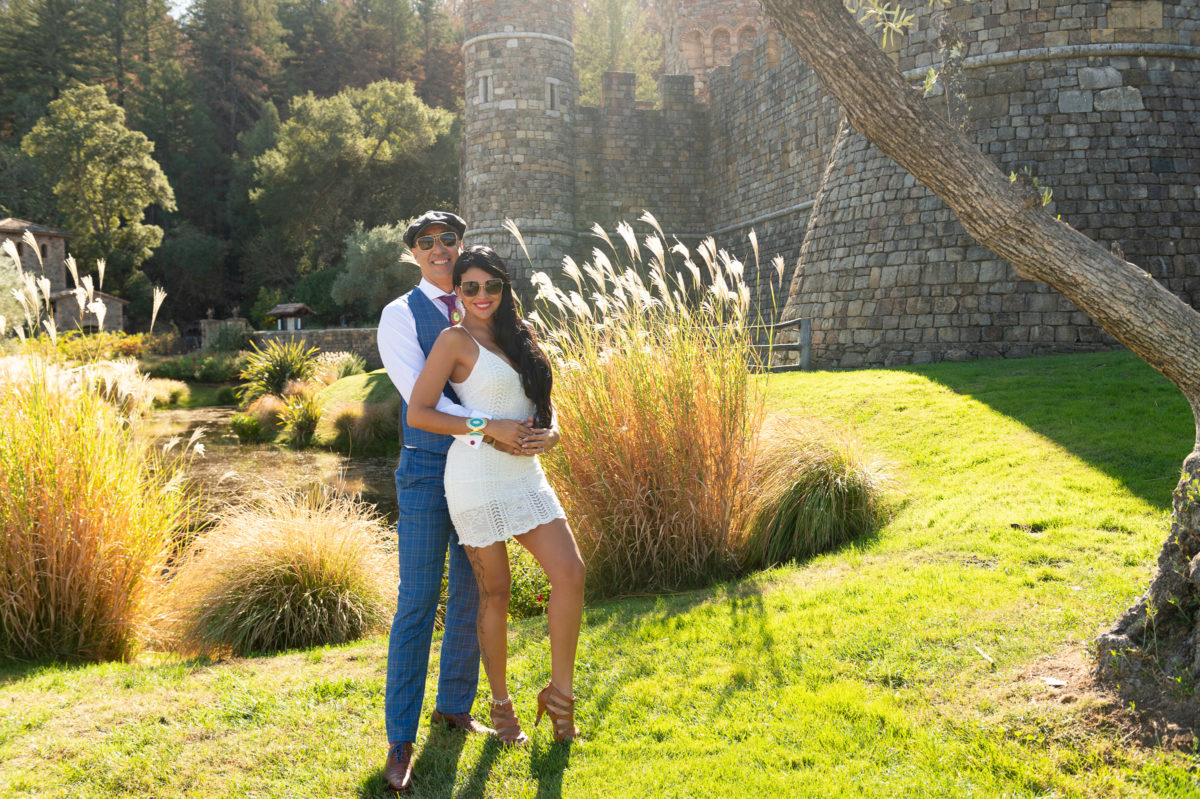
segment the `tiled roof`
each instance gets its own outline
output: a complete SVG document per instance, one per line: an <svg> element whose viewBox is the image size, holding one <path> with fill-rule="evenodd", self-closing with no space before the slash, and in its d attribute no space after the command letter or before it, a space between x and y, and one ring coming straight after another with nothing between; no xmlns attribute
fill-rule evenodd
<svg viewBox="0 0 1200 799"><path fill-rule="evenodd" d="M15 218L9 217L0 220L0 233L22 233L27 230L36 235L51 236L65 238L71 237L70 233L59 229Z"/></svg>

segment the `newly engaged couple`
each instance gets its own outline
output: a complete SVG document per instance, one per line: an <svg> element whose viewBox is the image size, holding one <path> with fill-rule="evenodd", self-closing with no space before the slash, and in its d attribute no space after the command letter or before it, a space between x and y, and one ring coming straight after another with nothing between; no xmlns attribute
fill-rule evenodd
<svg viewBox="0 0 1200 799"><path fill-rule="evenodd" d="M552 659L550 681L537 696L537 723L547 714L556 741L570 741L580 734L574 723L573 672L583 606L584 565L562 508L536 459L560 438L553 424L551 367L528 324L520 318L505 264L490 247L462 247L467 223L454 214L429 210L408 227L404 237L423 275L417 288L390 303L381 314L377 343L388 374L402 396L401 416L404 444L397 471L399 574L397 609L390 632L385 700L386 727L389 746L384 775L392 790L408 791L412 785L413 748L422 707L434 622L444 564L449 555L448 596L433 722L492 736L508 746L528 743L506 686L507 620L510 580L507 540L512 537L535 556L552 585L547 614ZM490 729L471 716L482 658L490 691Z"/></svg>

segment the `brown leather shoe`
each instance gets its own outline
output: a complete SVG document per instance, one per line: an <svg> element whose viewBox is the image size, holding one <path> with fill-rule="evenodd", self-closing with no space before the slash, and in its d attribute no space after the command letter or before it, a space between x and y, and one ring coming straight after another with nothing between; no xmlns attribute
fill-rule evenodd
<svg viewBox="0 0 1200 799"><path fill-rule="evenodd" d="M488 735L495 734L494 730L484 725L466 712L454 714L447 714L434 710L431 716L431 722L436 723L440 722L445 724L451 729L460 729L468 732Z"/></svg>
<svg viewBox="0 0 1200 799"><path fill-rule="evenodd" d="M398 793L405 793L410 791L413 785L412 776L413 742L402 742L391 745L384 770L384 778L390 788Z"/></svg>

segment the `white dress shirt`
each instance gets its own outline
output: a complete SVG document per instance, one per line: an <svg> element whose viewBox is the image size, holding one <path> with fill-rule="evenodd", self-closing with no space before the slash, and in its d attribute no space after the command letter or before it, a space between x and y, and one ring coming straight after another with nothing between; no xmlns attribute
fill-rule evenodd
<svg viewBox="0 0 1200 799"><path fill-rule="evenodd" d="M410 402L412 389L426 359L418 340L415 319L407 303L398 298L387 305L382 311L377 334L377 345L386 371L406 403ZM466 418L485 416L451 401L442 393L435 408L441 412ZM439 298L446 293L423 277L416 290L423 292L444 315L449 316L446 306Z"/></svg>

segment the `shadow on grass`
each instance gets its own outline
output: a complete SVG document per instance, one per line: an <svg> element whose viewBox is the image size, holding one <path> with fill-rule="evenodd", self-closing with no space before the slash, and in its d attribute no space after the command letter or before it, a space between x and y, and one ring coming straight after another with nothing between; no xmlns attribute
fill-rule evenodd
<svg viewBox="0 0 1200 799"><path fill-rule="evenodd" d="M428 737L415 758L413 765L413 791L410 796L448 799L453 795L456 775L467 732L447 730L442 724L431 724ZM382 765L373 772L360 784L357 795L361 799L376 799L393 797L397 795L385 782ZM488 739L480 763L486 763L479 784L481 789L479 794L470 793L465 795L481 797L491 763L495 758L495 739ZM476 764L475 774L479 772L480 764Z"/></svg>
<svg viewBox="0 0 1200 799"><path fill-rule="evenodd" d="M1195 430L1191 409L1180 390L1127 350L1117 350L1090 354L941 364L905 368L961 395L970 396L1053 441L1116 480L1141 499L1165 509L1169 507L1183 459L1192 448Z"/></svg>

